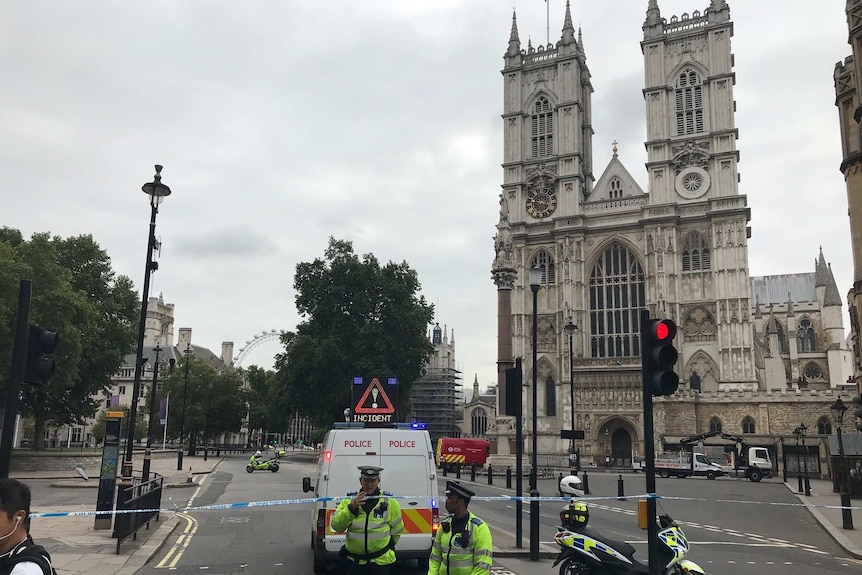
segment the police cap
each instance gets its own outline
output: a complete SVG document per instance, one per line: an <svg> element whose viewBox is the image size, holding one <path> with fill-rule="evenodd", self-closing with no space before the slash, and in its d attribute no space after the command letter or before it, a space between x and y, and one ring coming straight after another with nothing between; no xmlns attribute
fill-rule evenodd
<svg viewBox="0 0 862 575"><path fill-rule="evenodd" d="M476 493L460 485L459 483L451 481L447 481L446 485L445 494L447 495L454 494L466 502L467 504Z"/></svg>
<svg viewBox="0 0 862 575"><path fill-rule="evenodd" d="M382 467L374 466L359 466L358 468L360 471L360 477L362 478L379 479L380 473L383 469Z"/></svg>

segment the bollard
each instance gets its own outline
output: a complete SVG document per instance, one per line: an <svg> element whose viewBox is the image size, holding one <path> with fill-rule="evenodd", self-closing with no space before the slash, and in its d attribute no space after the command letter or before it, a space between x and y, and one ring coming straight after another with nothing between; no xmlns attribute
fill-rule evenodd
<svg viewBox="0 0 862 575"><path fill-rule="evenodd" d="M216 449L216 456L219 457L220 457L220 447L219 445Z"/></svg>
<svg viewBox="0 0 862 575"><path fill-rule="evenodd" d="M472 465L471 463L470 476L470 480L471 482L475 482L476 470L476 465L474 462Z"/></svg>
<svg viewBox="0 0 862 575"><path fill-rule="evenodd" d="M797 471L797 479L798 487L797 492L800 494L804 493L803 492L803 478L798 469Z"/></svg>
<svg viewBox="0 0 862 575"><path fill-rule="evenodd" d="M621 500L625 500L624 491L624 483L621 473L618 477L618 499Z"/></svg>
<svg viewBox="0 0 862 575"><path fill-rule="evenodd" d="M588 474L584 471L582 478L581 477L582 481L583 490L585 495L590 495L589 485L588 478Z"/></svg>
<svg viewBox="0 0 862 575"><path fill-rule="evenodd" d="M187 483L193 483L193 479L192 468L190 465L187 479Z"/></svg>
<svg viewBox="0 0 862 575"><path fill-rule="evenodd" d="M805 485L805 496L809 497L811 496L811 492L809 479L808 475L805 475L804 479Z"/></svg>
<svg viewBox="0 0 862 575"><path fill-rule="evenodd" d="M205 446L203 460L206 461L208 460L208 447Z"/></svg>
<svg viewBox="0 0 862 575"><path fill-rule="evenodd" d="M493 485L493 472L492 467L489 463L488 467L487 472L488 485Z"/></svg>
<svg viewBox="0 0 862 575"><path fill-rule="evenodd" d="M506 486L507 490L512 488L512 471L510 466L507 466L506 473Z"/></svg>
<svg viewBox="0 0 862 575"><path fill-rule="evenodd" d="M456 477L457 479L461 479L461 465L462 464L458 463L456 469Z"/></svg>
<svg viewBox="0 0 862 575"><path fill-rule="evenodd" d="M853 530L854 528L852 517L851 498L849 494L843 493L840 496L842 511L842 520L843 522L842 529Z"/></svg>
<svg viewBox="0 0 862 575"><path fill-rule="evenodd" d="M442 474L445 478L447 475L447 468L448 466L446 462L444 461L442 464Z"/></svg>
<svg viewBox="0 0 862 575"><path fill-rule="evenodd" d="M177 451L177 470L180 471L183 469L183 450L181 446Z"/></svg>

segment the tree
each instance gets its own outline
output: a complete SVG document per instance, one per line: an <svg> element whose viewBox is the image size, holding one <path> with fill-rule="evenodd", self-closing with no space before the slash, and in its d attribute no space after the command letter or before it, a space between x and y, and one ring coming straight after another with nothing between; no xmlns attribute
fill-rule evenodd
<svg viewBox="0 0 862 575"><path fill-rule="evenodd" d="M123 440L128 437L129 420L128 415L130 409L128 405L116 405L101 411L98 415L92 429L92 433L97 443L101 443L104 439L105 435L107 416L107 411L121 411L125 413L121 424L121 437ZM134 436L136 442L146 437L147 431L147 422L145 410L143 406L139 406L138 412L135 423Z"/></svg>
<svg viewBox="0 0 862 575"><path fill-rule="evenodd" d="M277 406L284 412L294 409L310 416L318 427L328 427L332 422L341 420L343 411L350 403L351 377L358 375L393 375L399 379L399 413L406 413L413 383L420 377L433 349L427 337L427 328L433 318L433 307L419 294L420 286L416 272L406 262L381 265L373 254L355 255L351 242L330 238L324 257L297 264L294 283L297 309L306 319L298 326L296 334L282 334L285 351L277 357Z"/></svg>
<svg viewBox="0 0 862 575"><path fill-rule="evenodd" d="M248 428L250 433L255 430L286 431L284 414L275 408L275 372L254 365L243 371L249 386L245 391L245 397L248 407Z"/></svg>
<svg viewBox="0 0 862 575"><path fill-rule="evenodd" d="M19 231L3 227L0 231L0 349L12 350L19 283L23 277L33 282L29 322L60 334L60 344L55 355L57 370L45 386L23 386L20 408L21 415L34 417L36 438L43 437L46 424L65 425L79 423L95 415L99 403L93 398L108 389L112 377L121 366L125 355L133 351L138 311L137 295L129 278L115 275L109 257L88 234L64 239L43 234L34 234L29 241L24 241ZM0 354L0 397L5 397L11 354ZM33 449L41 449L41 441L34 441Z"/></svg>

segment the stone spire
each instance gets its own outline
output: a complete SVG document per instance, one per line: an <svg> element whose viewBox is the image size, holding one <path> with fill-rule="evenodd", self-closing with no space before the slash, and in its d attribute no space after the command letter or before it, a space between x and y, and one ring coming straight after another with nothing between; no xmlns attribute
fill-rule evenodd
<svg viewBox="0 0 862 575"><path fill-rule="evenodd" d="M508 50L506 55L510 57L519 55L521 50L520 45L519 34L518 32L516 14L513 9L513 14L511 30L510 34Z"/></svg>
<svg viewBox="0 0 862 575"><path fill-rule="evenodd" d="M578 33L578 41L577 39L579 53L583 55L585 54L582 31L582 30L579 24Z"/></svg>
<svg viewBox="0 0 862 575"><path fill-rule="evenodd" d="M479 386L477 374L474 374L473 391L473 393L471 401L474 402L478 400L479 396Z"/></svg>
<svg viewBox="0 0 862 575"><path fill-rule="evenodd" d="M760 304L759 299L756 298L756 302L755 313L754 315L755 319L761 319L762 317L762 312Z"/></svg>
<svg viewBox="0 0 862 575"><path fill-rule="evenodd" d="M658 0L649 0L648 7L646 13L646 19L644 23L644 27L650 26L654 26L660 24L662 20L658 4Z"/></svg>
<svg viewBox="0 0 862 575"><path fill-rule="evenodd" d="M567 0L566 3L564 23L562 30L561 45L570 45L575 43L574 27L573 26L569 0Z"/></svg>
<svg viewBox="0 0 862 575"><path fill-rule="evenodd" d="M819 257L816 261L815 268L815 287L825 287L827 284L827 280L828 268L823 254L822 245L820 249Z"/></svg>
<svg viewBox="0 0 862 575"><path fill-rule="evenodd" d="M786 312L787 317L794 316L793 304L792 297L790 292L788 292L787 309L787 314Z"/></svg>
<svg viewBox="0 0 862 575"><path fill-rule="evenodd" d="M841 306L842 304L841 297L831 268L831 264L829 264L827 270L826 287L824 295L824 301L823 303L824 307L833 306Z"/></svg>

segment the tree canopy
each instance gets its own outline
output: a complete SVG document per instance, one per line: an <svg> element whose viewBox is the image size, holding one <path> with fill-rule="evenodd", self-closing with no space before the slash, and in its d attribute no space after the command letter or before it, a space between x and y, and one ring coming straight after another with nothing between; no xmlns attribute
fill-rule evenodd
<svg viewBox="0 0 862 575"><path fill-rule="evenodd" d="M353 376L385 375L397 377L399 382L399 414L406 414L413 383L420 377L433 348L427 337L427 329L433 318L433 306L421 295L417 273L405 262L381 265L374 254L356 255L351 242L330 238L324 257L297 264L294 282L297 308L304 319L299 325L295 334L287 332L281 336L285 351L277 357L276 368L277 406L285 413L296 411L311 417L318 427L328 427L332 422L343 420L343 411L351 403L351 380Z"/></svg>
<svg viewBox="0 0 862 575"><path fill-rule="evenodd" d="M32 280L32 295L29 322L59 334L60 342L55 357L57 369L46 386L24 385L19 410L23 417L34 417L36 438L43 436L46 424L61 425L83 423L84 419L95 415L98 405L94 398L108 389L112 377L121 366L125 355L134 350L139 302L131 280L113 271L110 258L89 235L62 238L44 233L36 233L27 242L18 230L3 227L0 231L0 349L12 350L20 279ZM0 400L5 397L12 353L2 353L0 357ZM33 441L34 449L41 448L41 441Z"/></svg>

